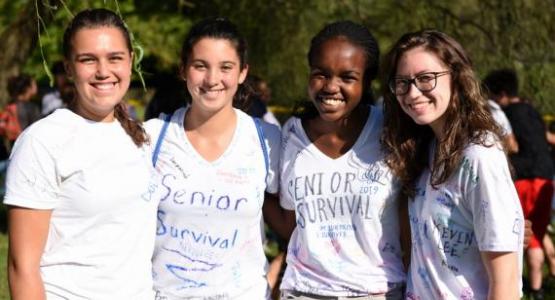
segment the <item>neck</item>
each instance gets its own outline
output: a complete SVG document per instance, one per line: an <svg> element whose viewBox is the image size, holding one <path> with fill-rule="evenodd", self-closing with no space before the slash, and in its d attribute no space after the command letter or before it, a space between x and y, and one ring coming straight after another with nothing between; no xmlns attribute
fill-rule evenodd
<svg viewBox="0 0 555 300"><path fill-rule="evenodd" d="M520 98L518 97L510 97L509 99L509 103L518 103L520 102Z"/></svg>
<svg viewBox="0 0 555 300"><path fill-rule="evenodd" d="M315 133L319 134L335 134L339 136L344 136L348 135L354 131L358 128L362 128L365 124L368 117L369 112L369 108L363 107L354 109L349 116L333 121L327 121L323 119L319 116L312 120L312 122L309 122L310 129Z"/></svg>
<svg viewBox="0 0 555 300"><path fill-rule="evenodd" d="M202 110L192 104L186 115L184 125L186 131L196 131L206 136L216 136L222 134L226 128L234 128L236 123L237 116L233 107L226 107L214 113L202 111Z"/></svg>
<svg viewBox="0 0 555 300"><path fill-rule="evenodd" d="M328 148L328 154L335 158L347 151L355 142L357 140L365 125L369 114L369 109L360 107L352 111L350 115L339 120L331 121L324 120L320 116L302 123L310 140L315 144L320 145L319 148L325 152L325 148Z"/></svg>
<svg viewBox="0 0 555 300"><path fill-rule="evenodd" d="M107 123L112 122L115 120L115 111L113 110L109 112L105 113L100 113L89 110L79 105L72 105L68 108L78 115L86 119L97 122L103 122Z"/></svg>

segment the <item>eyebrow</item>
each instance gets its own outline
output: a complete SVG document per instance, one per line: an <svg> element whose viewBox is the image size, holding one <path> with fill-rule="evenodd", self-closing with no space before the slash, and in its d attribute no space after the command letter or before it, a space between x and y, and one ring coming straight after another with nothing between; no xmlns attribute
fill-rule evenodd
<svg viewBox="0 0 555 300"><path fill-rule="evenodd" d="M340 74L345 75L359 75L359 76L363 73L356 71L352 70L348 70L348 71L341 72Z"/></svg>
<svg viewBox="0 0 555 300"><path fill-rule="evenodd" d="M195 63L200 62L205 64L209 64L208 63L206 60L200 59L194 59L189 62L191 63ZM223 61L218 64L230 64L237 65L237 62L231 61Z"/></svg>
<svg viewBox="0 0 555 300"><path fill-rule="evenodd" d="M360 76L364 73L354 70L347 70L339 72L339 75L355 75ZM330 71L328 68L324 68L316 66L312 66L311 68L310 66L310 72L318 71L323 72L330 73Z"/></svg>
<svg viewBox="0 0 555 300"><path fill-rule="evenodd" d="M99 56L93 53L89 53L85 52L86 53L82 53L76 54L76 58L82 57L85 56L92 56L94 57ZM109 52L108 54L109 56L118 55L124 55L127 53L124 51L118 51L114 52Z"/></svg>

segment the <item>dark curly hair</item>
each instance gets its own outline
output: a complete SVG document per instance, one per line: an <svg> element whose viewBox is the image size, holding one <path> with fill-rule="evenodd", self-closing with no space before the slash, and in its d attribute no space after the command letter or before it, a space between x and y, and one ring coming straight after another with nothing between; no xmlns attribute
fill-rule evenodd
<svg viewBox="0 0 555 300"><path fill-rule="evenodd" d="M307 55L309 66L312 66L314 61L319 53L323 44L332 39L340 37L344 38L351 43L359 47L364 51L366 59L366 65L364 69L363 82L363 94L359 105L367 105L373 103L373 96L371 88L371 82L377 77L379 65L379 47L375 38L365 26L351 21L338 21L327 25L322 29L312 38L309 51ZM309 119L318 116L318 112L311 101L304 101L297 104L293 111L295 116L305 119Z"/></svg>
<svg viewBox="0 0 555 300"><path fill-rule="evenodd" d="M461 163L464 149L471 143L480 144L490 148L487 139L488 133L494 133L500 142L500 130L488 109L486 98L483 93L473 70L471 61L460 44L452 38L441 32L433 30L424 30L403 35L394 45L386 57L383 78L384 83L388 83L396 76L396 72L399 61L403 54L412 49L421 47L437 56L451 71L451 98L445 114L446 121L444 130L445 136L438 142L431 170L431 183L434 187L445 182ZM403 190L406 195L410 196L414 195L415 182L420 174L429 163L428 152L434 134L429 126L417 125L402 109L395 96L386 84L384 84L384 126L381 141L386 154L386 162L403 184Z"/></svg>

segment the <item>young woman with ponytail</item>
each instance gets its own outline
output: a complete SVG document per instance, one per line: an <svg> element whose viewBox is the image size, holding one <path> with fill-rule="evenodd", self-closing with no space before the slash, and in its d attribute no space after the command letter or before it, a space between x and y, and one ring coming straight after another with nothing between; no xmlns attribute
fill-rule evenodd
<svg viewBox="0 0 555 300"><path fill-rule="evenodd" d="M244 82L248 71L246 43L234 24L224 18L202 20L194 25L188 34L182 47L180 73L191 99L190 105L177 110L171 115L150 120L145 126L155 146L153 162L160 181L152 189L151 198L160 202L157 220L157 236L153 259L154 281L157 299L268 299L269 291L266 276L266 259L263 251L261 226L262 207L265 202L265 193L277 194L278 182L277 173L280 143L280 132L276 126L254 120L244 112L249 89Z"/></svg>
<svg viewBox="0 0 555 300"><path fill-rule="evenodd" d="M102 9L84 10L76 15L65 31L63 43L66 71L75 84L75 98L67 108L57 110L24 131L15 144L7 174L7 190L4 203L9 205L9 280L12 299L154 299L150 261L154 245L156 201L150 201L148 197L150 174L150 150L144 146L148 139L141 125L129 118L122 100L130 84L133 54L129 34L124 23L116 13Z"/></svg>

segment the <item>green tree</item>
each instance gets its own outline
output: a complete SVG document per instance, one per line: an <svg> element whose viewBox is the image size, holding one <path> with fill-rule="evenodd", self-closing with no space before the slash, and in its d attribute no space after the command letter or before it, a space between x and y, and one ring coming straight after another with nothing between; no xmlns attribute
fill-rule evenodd
<svg viewBox="0 0 555 300"><path fill-rule="evenodd" d="M249 41L250 70L268 80L272 88L275 102L284 105L291 105L294 101L306 98L306 84L308 72L306 56L311 37L327 23L342 19L350 19L368 26L380 43L383 55L403 33L428 28L436 28L449 34L459 41L473 59L477 73L481 78L491 69L509 67L517 70L521 79L521 90L523 94L534 99L537 105L545 113L555 113L555 103L551 99L555 93L555 23L551 20L555 12L555 2L538 0L463 0L459 1L425 0L345 0L333 1L311 0L269 0L265 1L245 0L168 0L164 1L132 0L101 0L65 1L67 9L56 1L39 0L35 3L55 3L44 6L41 15L45 21L46 29L41 31L41 40L48 65L61 58L61 35L72 14L86 7L106 7L120 11L144 51L145 57L143 67L147 81L154 74L161 71L170 72L178 65L181 42L193 22L209 16L224 16L236 22ZM0 69L2 74L15 74L22 69L47 82L39 50L24 51L27 41L36 41L35 34L13 34L11 40L5 37L3 47L17 48L19 59L11 59L2 50ZM12 32L6 29L26 12L28 17L21 17L36 28L36 20L31 11L24 9L34 5L35 1L27 0L0 0L0 7L4 13L0 17L0 32ZM4 92L3 85L5 81L0 78L0 93ZM379 81L374 88L379 91ZM30 50L36 44L30 43Z"/></svg>

